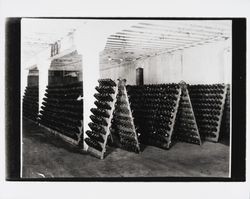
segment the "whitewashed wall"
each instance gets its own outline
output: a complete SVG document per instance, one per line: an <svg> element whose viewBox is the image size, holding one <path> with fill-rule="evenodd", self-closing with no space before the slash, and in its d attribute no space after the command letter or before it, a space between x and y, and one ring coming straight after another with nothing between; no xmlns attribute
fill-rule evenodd
<svg viewBox="0 0 250 199"><path fill-rule="evenodd" d="M219 41L212 43L189 48L182 50L176 51L172 53L167 53L147 58L143 60L118 65L108 69L104 68L108 66L100 66L100 73L101 77L105 78L109 77L113 79L120 77L126 78L128 84L135 84L136 80L136 67L140 66L144 66L144 84L150 84L163 83L180 82L182 79L188 83L231 83L231 40L226 41Z"/></svg>
<svg viewBox="0 0 250 199"><path fill-rule="evenodd" d="M198 47L187 49L183 51L183 80L192 83L230 83L231 78L231 45L230 41L221 41L219 42L213 43Z"/></svg>
<svg viewBox="0 0 250 199"><path fill-rule="evenodd" d="M132 63L127 63L115 66L111 68L101 70L100 73L100 77L103 78L110 78L114 80L118 79L119 78L125 78L127 80L128 84L136 84L136 75L135 71L136 67L136 63L134 62L130 62Z"/></svg>
<svg viewBox="0 0 250 199"><path fill-rule="evenodd" d="M144 83L147 84L166 83L177 82L181 81L182 65L181 60L181 56L182 56L180 52L176 52L172 54L164 54L153 57L148 58L143 62L144 68Z"/></svg>

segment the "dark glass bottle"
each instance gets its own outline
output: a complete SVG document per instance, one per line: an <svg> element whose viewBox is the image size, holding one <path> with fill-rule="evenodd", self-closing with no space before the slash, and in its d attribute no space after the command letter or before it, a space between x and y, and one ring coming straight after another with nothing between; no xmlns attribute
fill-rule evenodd
<svg viewBox="0 0 250 199"><path fill-rule="evenodd" d="M92 147L99 151L102 151L102 146L97 142L96 141L89 138L85 138L85 142L86 142L88 146Z"/></svg>

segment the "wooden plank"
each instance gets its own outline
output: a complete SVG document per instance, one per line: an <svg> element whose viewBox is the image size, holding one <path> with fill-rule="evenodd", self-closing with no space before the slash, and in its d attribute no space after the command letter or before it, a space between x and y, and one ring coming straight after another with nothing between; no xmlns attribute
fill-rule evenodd
<svg viewBox="0 0 250 199"><path fill-rule="evenodd" d="M198 128L196 121L195 115L194 114L192 105L187 88L187 87L186 83L182 82L180 84L182 91L181 100L180 98L179 110L177 111L180 111L179 118L177 119L177 123L174 125L182 125L180 124L182 123L178 124L178 122L187 122L185 119L185 117L183 118L181 118L183 114L183 113L187 112L192 113L188 115L191 117L191 123L188 124L192 124L192 129L194 128L196 130L195 134L199 141L199 145L203 144L202 143ZM189 109L188 107L184 109L180 109L180 107L184 105L184 104L189 106ZM183 131L188 131L187 126L185 130ZM178 134L180 132L174 132ZM178 131L180 130L179 128ZM187 136L189 136L188 134Z"/></svg>
<svg viewBox="0 0 250 199"><path fill-rule="evenodd" d="M171 129L169 132L169 142L167 144L167 148L171 148L170 147L172 143L172 136L174 129L174 127L175 123L178 110L180 99L182 90L181 89L180 87L178 90L178 92L176 104L174 108L175 109L172 120L171 119L172 123L170 126L170 130Z"/></svg>
<svg viewBox="0 0 250 199"><path fill-rule="evenodd" d="M126 87L126 83L124 79L123 80L119 80L118 87L119 88L121 89L119 90L123 90L123 97L125 97L126 107L128 110L127 118L128 118L131 124L132 128L132 131L131 130L131 129L127 129L123 127L121 128L126 131L127 130L128 132L132 132L133 135L133 137L136 143L137 150L139 150L136 152L140 152L140 148L139 141L137 136L136 129L135 127L132 113L129 100L127 93Z"/></svg>
<svg viewBox="0 0 250 199"><path fill-rule="evenodd" d="M179 25L177 21L177 25L172 25L168 23L160 23L162 24L156 23L145 23L141 22L143 23L139 23L139 25L147 27L154 27L166 29L170 29L178 31L184 31L191 32L192 34L205 35L203 36L211 35L209 36L213 35L211 36L221 35L223 34L223 30L218 31L218 30L207 29L203 26L197 27L192 26L188 27L185 26L185 23Z"/></svg>
<svg viewBox="0 0 250 199"><path fill-rule="evenodd" d="M115 34L115 35L120 36L130 36L135 38L139 37L140 39L140 37L147 38L157 37L161 37L163 34L159 32L160 33L152 32L131 32L133 33L127 32L118 32L116 33ZM184 41L193 42L198 41L201 39L189 38L184 38L181 36L177 36L173 34L167 34L167 38L172 41Z"/></svg>
<svg viewBox="0 0 250 199"><path fill-rule="evenodd" d="M100 159L103 159L103 152L101 152L89 146L88 147L87 152L88 152L92 155Z"/></svg>
<svg viewBox="0 0 250 199"><path fill-rule="evenodd" d="M105 118L106 121L108 125L106 126L102 126L106 132L105 135L101 134L102 138L103 136L104 142L102 143L97 141L102 147L102 151L99 151L90 146L89 145L87 151L91 153L93 155L101 159L104 159L107 145L107 143L109 135L112 136L111 133L110 132L111 122L113 117L113 113L115 108L116 98L118 92L118 88L116 84L115 89L115 93L110 95L113 99L113 101L108 103L111 107L111 110L107 110L109 113L109 118ZM114 139L112 137L110 138Z"/></svg>
<svg viewBox="0 0 250 199"><path fill-rule="evenodd" d="M167 41L155 39L149 38L151 39L135 38L132 37L130 39L129 37L125 39L124 40L111 37L111 38L109 37L107 41L108 42L112 41L116 41L122 43L126 43L124 44L128 43L141 44L149 44L168 45L176 46L182 44L180 45L187 44L190 42L181 42L171 41ZM200 41L202 41L201 39Z"/></svg>

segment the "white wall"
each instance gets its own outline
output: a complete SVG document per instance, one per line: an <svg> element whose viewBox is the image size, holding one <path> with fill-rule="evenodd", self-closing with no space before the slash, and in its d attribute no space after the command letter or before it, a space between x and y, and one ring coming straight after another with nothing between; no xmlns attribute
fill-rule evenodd
<svg viewBox="0 0 250 199"><path fill-rule="evenodd" d="M119 77L124 78L126 79L128 84L135 84L136 82L136 74L135 72L136 64L135 62L131 62L129 63L125 63L120 65L112 66L112 68L104 69L100 71L100 77L103 78L110 78L114 80L118 79Z"/></svg>
<svg viewBox="0 0 250 199"><path fill-rule="evenodd" d="M229 41L220 41L213 43L209 44L184 50L183 53L183 80L190 83L230 83L231 69L231 50L228 53L228 49L231 49Z"/></svg>
<svg viewBox="0 0 250 199"><path fill-rule="evenodd" d="M144 68L144 83L147 84L168 83L181 81L182 65L181 60L181 56L182 56L180 52L176 52L172 54L164 54L153 57L148 58L143 62Z"/></svg>
<svg viewBox="0 0 250 199"><path fill-rule="evenodd" d="M104 69L108 66L100 66L101 77L109 77L115 79L119 77L123 77L127 79L127 84L135 84L136 80L136 67L140 66L144 67L144 84L169 83L173 82L177 83L183 80L187 82L192 84L227 83L231 83L231 39L226 41L219 41L194 47L192 47L170 53L167 53L147 58L146 59L134 62L117 65L118 66L108 69Z"/></svg>

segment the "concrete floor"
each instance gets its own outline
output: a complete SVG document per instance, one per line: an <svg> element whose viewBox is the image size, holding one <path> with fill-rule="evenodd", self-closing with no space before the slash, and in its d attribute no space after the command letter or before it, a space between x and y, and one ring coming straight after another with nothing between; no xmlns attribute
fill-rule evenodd
<svg viewBox="0 0 250 199"><path fill-rule="evenodd" d="M40 178L63 177L174 177L228 177L229 173L229 146L223 143L218 143L204 142L202 146L180 142L175 145L169 150L165 150L151 146L147 146L142 153L137 154L114 148L108 156L104 160L100 160L84 152L82 152L67 144L60 139L52 135L44 129L29 121L24 118L23 127L23 178Z"/></svg>

